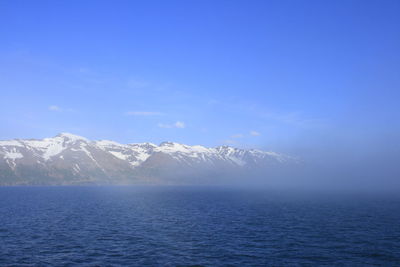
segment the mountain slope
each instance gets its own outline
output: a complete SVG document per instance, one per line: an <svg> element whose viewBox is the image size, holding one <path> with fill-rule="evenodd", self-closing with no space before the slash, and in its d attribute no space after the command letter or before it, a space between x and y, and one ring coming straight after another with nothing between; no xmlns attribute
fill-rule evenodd
<svg viewBox="0 0 400 267"><path fill-rule="evenodd" d="M159 145L148 143L122 144L112 141L91 141L83 137L67 133L63 133L51 138L46 138L42 140L19 140L0 141L0 185L28 185L32 184L55 185L90 184L190 184L195 180L201 183L202 177L213 176L250 169L281 165L293 162L293 158L273 152L267 152L253 149L247 150L224 146L213 148L208 148L201 146L191 146L170 142L164 142Z"/></svg>

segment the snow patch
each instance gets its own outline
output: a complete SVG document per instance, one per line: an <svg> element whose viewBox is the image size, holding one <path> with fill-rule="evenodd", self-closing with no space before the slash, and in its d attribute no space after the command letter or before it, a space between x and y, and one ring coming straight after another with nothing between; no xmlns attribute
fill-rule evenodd
<svg viewBox="0 0 400 267"><path fill-rule="evenodd" d="M23 158L23 155L21 153L17 152L6 152L4 156L4 159L9 159L13 160Z"/></svg>
<svg viewBox="0 0 400 267"><path fill-rule="evenodd" d="M96 145L97 145L104 150L107 148L112 147L126 147L126 145L123 145L114 141L106 140L99 140L101 141L96 141Z"/></svg>
<svg viewBox="0 0 400 267"><path fill-rule="evenodd" d="M116 157L123 160L127 160L129 156L120 152L114 151L109 151L109 153L110 153Z"/></svg>
<svg viewBox="0 0 400 267"><path fill-rule="evenodd" d="M167 154L174 153L178 153L178 152L186 154L201 153L208 153L212 152L212 149L209 149L202 146L197 145L195 146L190 146L177 143L169 142L163 142L165 143L161 143L159 147L155 148L155 151L160 152L169 153Z"/></svg>
<svg viewBox="0 0 400 267"><path fill-rule="evenodd" d="M48 143L46 147L45 146L45 151L42 157L47 161L48 160L52 157L57 155L64 151L65 148L62 143L58 142L54 142L56 143Z"/></svg>

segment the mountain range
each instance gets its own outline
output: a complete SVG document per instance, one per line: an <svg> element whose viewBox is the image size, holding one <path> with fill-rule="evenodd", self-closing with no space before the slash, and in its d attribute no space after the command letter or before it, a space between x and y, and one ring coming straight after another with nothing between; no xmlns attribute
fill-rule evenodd
<svg viewBox="0 0 400 267"><path fill-rule="evenodd" d="M172 142L164 142L159 145L148 143L142 143L122 144L109 140L92 141L80 136L67 133L62 133L52 138L38 139L19 139L0 141L0 185L70 185L93 184L204 184L218 182L220 177L231 177L245 174L252 170L259 169L267 170L293 163L296 159L282 154L254 149L241 149L228 146L221 146L210 148L198 145L191 146Z"/></svg>

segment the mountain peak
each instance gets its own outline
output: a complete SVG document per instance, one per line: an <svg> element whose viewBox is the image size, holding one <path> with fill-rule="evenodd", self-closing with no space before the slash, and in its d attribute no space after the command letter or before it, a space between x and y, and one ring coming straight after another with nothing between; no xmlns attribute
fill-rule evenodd
<svg viewBox="0 0 400 267"><path fill-rule="evenodd" d="M148 147L152 147L154 148L158 146L150 142L145 142L143 143L130 143L127 145L133 146L137 146Z"/></svg>

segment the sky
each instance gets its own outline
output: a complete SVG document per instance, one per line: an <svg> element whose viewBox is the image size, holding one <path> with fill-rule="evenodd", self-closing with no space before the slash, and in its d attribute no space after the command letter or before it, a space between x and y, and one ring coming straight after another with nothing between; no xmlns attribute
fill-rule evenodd
<svg viewBox="0 0 400 267"><path fill-rule="evenodd" d="M400 1L337 0L331 1L222 1L121 1L39 1L1 0L0 5L0 139L52 137L61 132L69 132L95 140L108 139L123 143L172 141L194 145L199 144L207 146L228 145L247 148L258 148L298 155L314 160L351 161L362 168L368 161L381 166L382 162L396 165L399 148L400 118Z"/></svg>

